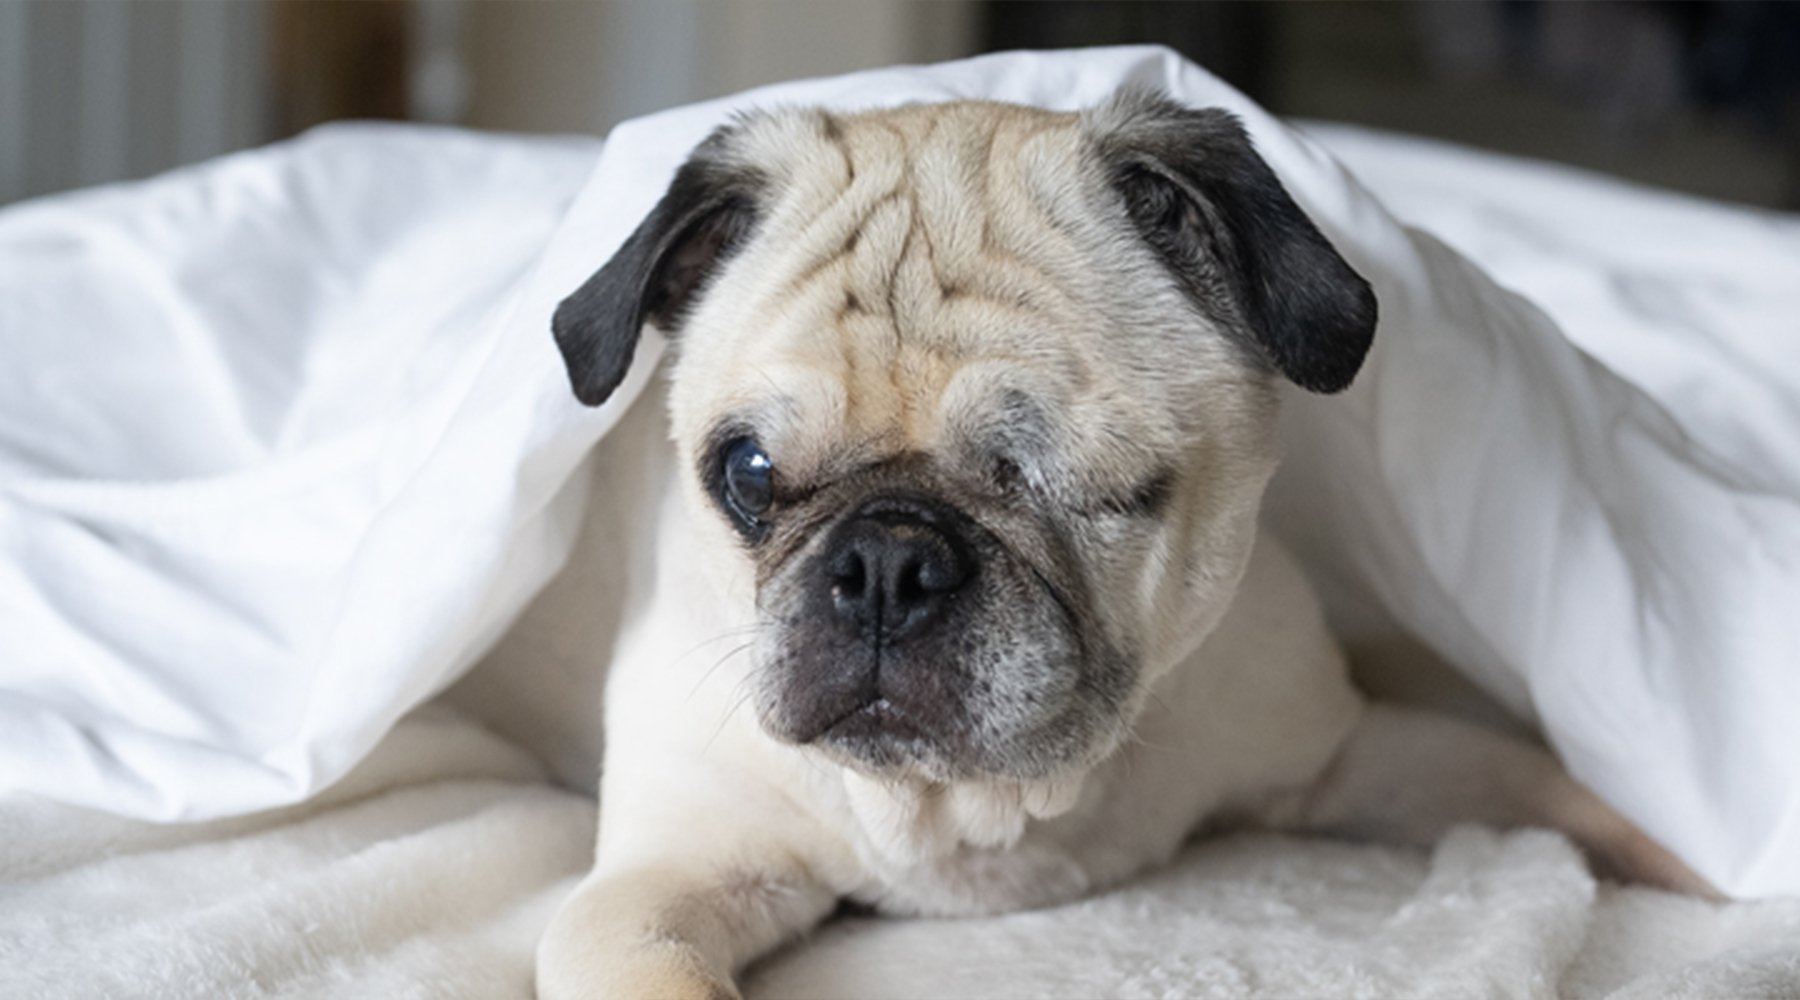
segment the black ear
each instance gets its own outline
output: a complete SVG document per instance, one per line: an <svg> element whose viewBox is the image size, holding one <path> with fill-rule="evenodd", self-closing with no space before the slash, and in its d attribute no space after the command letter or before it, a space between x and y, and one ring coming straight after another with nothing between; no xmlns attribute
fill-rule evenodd
<svg viewBox="0 0 1800 1000"><path fill-rule="evenodd" d="M701 144L677 173L663 197L610 260L558 306L551 321L555 340L563 357L575 395L584 405L597 406L604 402L626 376L644 323L653 320L663 331L673 333L708 282L754 227L763 180L757 172L731 162L726 152L733 133L728 126Z"/></svg>
<svg viewBox="0 0 1800 1000"><path fill-rule="evenodd" d="M1378 306L1369 284L1348 265L1291 198L1234 116L1220 109L1187 109L1159 95L1128 91L1088 116L1090 133L1134 224L1203 311L1246 325L1252 350L1297 385L1315 392L1334 393L1349 386L1372 344ZM1220 301L1227 296L1235 310Z"/></svg>

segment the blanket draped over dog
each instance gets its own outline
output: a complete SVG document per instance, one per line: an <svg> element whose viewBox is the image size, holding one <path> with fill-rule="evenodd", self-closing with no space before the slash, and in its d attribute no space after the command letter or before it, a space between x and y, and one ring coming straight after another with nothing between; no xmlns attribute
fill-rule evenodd
<svg viewBox="0 0 1800 1000"><path fill-rule="evenodd" d="M1800 223L1523 166L1383 153L1346 136L1343 149L1411 225L1403 225L1319 146L1172 52L1136 48L1002 56L782 85L627 122L603 147L368 126L335 128L148 182L63 196L0 211L0 787L142 818L200 820L296 803L340 780L400 717L469 667L565 558L585 498L576 466L642 386L660 351L647 340L623 391L592 413L574 403L547 332L550 310L610 254L648 209L687 150L736 109L780 102L859 107L972 97L1078 109L1129 83L1237 112L1297 200L1379 293L1383 320L1368 368L1343 398L1292 398L1283 425L1289 459L1272 493L1271 517L1324 581L1340 626L1414 633L1519 714L1537 722L1577 775L1734 895L1800 894L1800 447ZM1494 266L1499 282L1442 239Z"/></svg>

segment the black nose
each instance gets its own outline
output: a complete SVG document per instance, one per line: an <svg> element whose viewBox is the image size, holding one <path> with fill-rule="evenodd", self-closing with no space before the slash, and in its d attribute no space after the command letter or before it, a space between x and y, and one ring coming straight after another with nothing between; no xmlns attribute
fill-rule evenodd
<svg viewBox="0 0 1800 1000"><path fill-rule="evenodd" d="M838 527L825 563L833 608L841 617L857 626L872 642L893 643L928 627L940 616L947 600L966 584L976 567L966 544L957 537L954 528L925 508L886 504L866 510Z"/></svg>

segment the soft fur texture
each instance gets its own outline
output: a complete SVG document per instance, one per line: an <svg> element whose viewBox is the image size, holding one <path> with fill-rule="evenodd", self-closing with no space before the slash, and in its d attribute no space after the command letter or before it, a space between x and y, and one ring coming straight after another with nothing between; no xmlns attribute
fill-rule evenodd
<svg viewBox="0 0 1800 1000"><path fill-rule="evenodd" d="M1068 903L1167 862L1193 833L1226 827L1335 832L1428 844L1459 820L1565 830L1607 869L1661 885L1706 890L1683 865L1576 783L1543 750L1422 712L1365 702L1354 690L1304 574L1258 520L1262 491L1277 462L1277 378L1329 393L1349 384L1375 335L1373 292L1294 203L1232 116L1127 89L1079 115L973 100L854 113L795 107L743 116L700 145L635 233L557 308L553 329L578 399L597 406L623 375L640 335L675 338L665 385L636 404L594 454L590 523L567 578L552 584L485 669L539 659L519 644L569 649L571 675L606 675L603 807L595 865L553 921L539 950L538 987L544 999L734 996L737 973L850 901L889 915L971 916ZM653 505L623 532L599 528L641 487ZM558 689L538 718L597 714Z"/></svg>
<svg viewBox="0 0 1800 1000"><path fill-rule="evenodd" d="M841 919L749 971L745 992L754 997L984 997L1455 998L1666 1000L1783 1000L1800 994L1800 901L1722 906L1643 889L1596 885L1569 844L1556 834L1460 829L1431 852L1262 835L1229 837L1188 848L1173 865L1095 899L1049 910L973 920ZM457 717L430 710L401 724L354 774L318 800L296 808L197 827L144 824L16 796L0 807L0 998L7 1000L306 997L454 1000L530 1000L533 944L556 904L588 865L593 801L544 783L527 756Z"/></svg>

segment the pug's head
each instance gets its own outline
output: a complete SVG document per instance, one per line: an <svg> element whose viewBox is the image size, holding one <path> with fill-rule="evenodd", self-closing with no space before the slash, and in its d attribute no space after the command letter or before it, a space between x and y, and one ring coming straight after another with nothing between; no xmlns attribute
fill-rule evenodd
<svg viewBox="0 0 1800 1000"><path fill-rule="evenodd" d="M1347 387L1369 349L1377 313L1372 291L1298 209L1229 113L1183 108L1155 95L1127 91L1100 108L1072 115L990 103L958 103L845 115L805 108L752 115L716 132L691 155L658 205L612 259L557 309L553 326L578 398L597 406L621 383L644 324L674 338L670 409L688 495L727 589L755 607L757 707L767 733L868 773L942 780L1051 778L1102 759L1122 741L1153 680L1193 649L1224 613L1249 557L1261 494L1276 462L1277 377L1323 393Z"/></svg>

